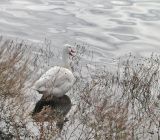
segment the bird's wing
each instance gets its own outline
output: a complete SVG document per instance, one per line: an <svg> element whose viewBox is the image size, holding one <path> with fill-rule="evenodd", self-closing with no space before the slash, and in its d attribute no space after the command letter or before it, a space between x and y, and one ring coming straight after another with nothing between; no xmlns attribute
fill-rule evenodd
<svg viewBox="0 0 160 140"><path fill-rule="evenodd" d="M73 84L74 83L74 79L75 79L71 71L65 68L59 67L57 67L59 66L52 68L47 71L46 73L41 76L41 77L35 84L36 89L40 91L45 91L52 92L54 95L54 92L58 94L59 93L64 93L68 91Z"/></svg>
<svg viewBox="0 0 160 140"><path fill-rule="evenodd" d="M55 81L54 86L58 88L59 87L64 84L70 82L69 80L70 78L68 73L66 73L68 72L64 70L62 71L58 71L60 72L56 75L58 76L55 76Z"/></svg>
<svg viewBox="0 0 160 140"><path fill-rule="evenodd" d="M65 71L64 71L60 74L58 76L56 80L55 78L55 83L54 88L52 94L53 94L60 97L61 96L62 96L70 90L73 85L75 81L75 78L72 73L68 70L67 70Z"/></svg>
<svg viewBox="0 0 160 140"><path fill-rule="evenodd" d="M47 91L47 87L48 89L50 85L51 87L51 82L54 81L59 70L59 68L58 67L54 67L50 69L39 78L40 79L36 81L34 85L34 88L37 90L43 91ZM52 84L53 86L53 83Z"/></svg>

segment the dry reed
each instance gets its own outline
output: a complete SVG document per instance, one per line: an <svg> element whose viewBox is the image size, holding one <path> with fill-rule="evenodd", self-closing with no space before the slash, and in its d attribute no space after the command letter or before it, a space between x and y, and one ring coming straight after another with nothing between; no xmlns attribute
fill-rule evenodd
<svg viewBox="0 0 160 140"><path fill-rule="evenodd" d="M22 107L24 103L23 97L23 92L27 85L28 81L34 81L31 76L35 74L35 69L31 69L32 65L36 66L36 70L39 69L37 62L37 57L29 57L26 55L28 51L24 42L19 43L8 40L3 42L1 38L0 55L0 108L1 112L0 117L0 121L1 125L0 130L0 139L26 139L33 140L37 139L46 140L54 139L69 140L115 140L154 139L160 140L160 113L159 109L160 105L159 100L159 65L160 61L158 57L152 56L149 58L136 58L129 55L127 60L118 62L117 72L113 73L103 70L99 72L94 71L94 75L90 75L89 80L84 79L83 76L81 61L81 56L85 54L85 48L77 45L79 54L75 59L72 65L73 70L78 72L79 78L74 86L73 91L69 94L74 105L68 116L69 120L65 125L61 133L56 130L54 121L45 122L41 121L35 124L38 131L38 135L34 135L34 129L28 129L27 125L31 122L35 123L33 119L28 120L24 114L26 110ZM40 52L50 57L51 51L49 48L49 52ZM51 108L44 108L42 114L49 110ZM89 67L85 69L90 73ZM47 60L49 60L47 56Z"/></svg>

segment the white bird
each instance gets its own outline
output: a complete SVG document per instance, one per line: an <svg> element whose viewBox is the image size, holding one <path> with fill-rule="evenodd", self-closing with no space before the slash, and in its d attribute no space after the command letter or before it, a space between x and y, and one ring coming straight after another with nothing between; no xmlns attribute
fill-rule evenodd
<svg viewBox="0 0 160 140"><path fill-rule="evenodd" d="M51 68L39 78L39 80L35 82L34 87L34 89L38 91L38 92L44 96L52 95L57 97L61 97L67 93L71 88L74 84L76 80L76 79L73 74L70 67L69 61L69 57L71 56L75 56L75 51L70 45L66 44L65 46L64 44L64 51L63 49L62 59L64 64L63 67L59 66L55 66Z"/></svg>

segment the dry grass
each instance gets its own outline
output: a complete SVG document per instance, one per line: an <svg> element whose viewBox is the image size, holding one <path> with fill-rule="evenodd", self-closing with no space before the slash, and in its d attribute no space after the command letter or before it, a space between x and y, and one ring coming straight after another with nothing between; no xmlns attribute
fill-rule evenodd
<svg viewBox="0 0 160 140"><path fill-rule="evenodd" d="M9 96L14 97L20 94L21 89L25 88L24 87L24 83L26 82L28 75L28 68L27 70L28 64L28 60L21 61L24 59L24 55L25 51L24 48L22 48L23 43L17 44L15 46L15 43L16 42L7 40L8 41L3 42L0 49L0 91L1 89L0 94L2 96Z"/></svg>
<svg viewBox="0 0 160 140"><path fill-rule="evenodd" d="M54 139L69 140L133 140L135 139L140 140L151 139L160 140L160 113L159 109L160 105L159 96L159 67L160 61L158 57L152 56L149 58L136 58L130 55L126 61L119 60L116 73L109 72L104 69L99 72L92 70L92 75L88 79L90 80L83 79L83 74L82 70L81 57L85 52L85 48L77 45L79 54L72 65L73 70L78 72L79 76L79 79L75 85L73 90L70 95L73 105L72 109L68 115L69 121L65 125L61 133L56 129L54 119L46 123L43 121L37 122L25 115L26 111L24 107L24 92L29 81L32 83L35 79L32 75L38 74L34 69L38 70L40 66L37 63L37 57L28 57L28 49L24 43L17 43L13 41L1 41L0 54L0 108L1 112L0 117L0 121L1 125L0 130L0 137L10 136L10 139L29 139L33 140L37 139L46 140ZM44 54L48 63L51 53L49 48L49 52L45 51L40 52ZM44 108L41 114L46 115L46 111L50 110L50 108ZM30 123L37 127L35 127L28 129ZM88 74L91 74L90 70L87 66ZM35 135L35 128L39 135ZM43 120L42 116L38 117Z"/></svg>

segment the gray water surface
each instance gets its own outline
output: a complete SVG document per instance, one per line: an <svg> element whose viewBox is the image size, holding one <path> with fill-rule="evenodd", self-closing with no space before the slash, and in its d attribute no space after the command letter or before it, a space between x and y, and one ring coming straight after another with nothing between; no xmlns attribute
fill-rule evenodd
<svg viewBox="0 0 160 140"><path fill-rule="evenodd" d="M69 43L73 44L79 42L87 44L92 48L90 48L94 53L94 61L102 64L111 63L111 59L117 57L122 56L127 53L131 52L139 56L149 56L153 52L160 53L160 0L0 0L0 34L13 37L19 37L23 39L31 40L36 42L40 42L47 38L53 41L53 43L56 47L60 47L65 43Z"/></svg>

